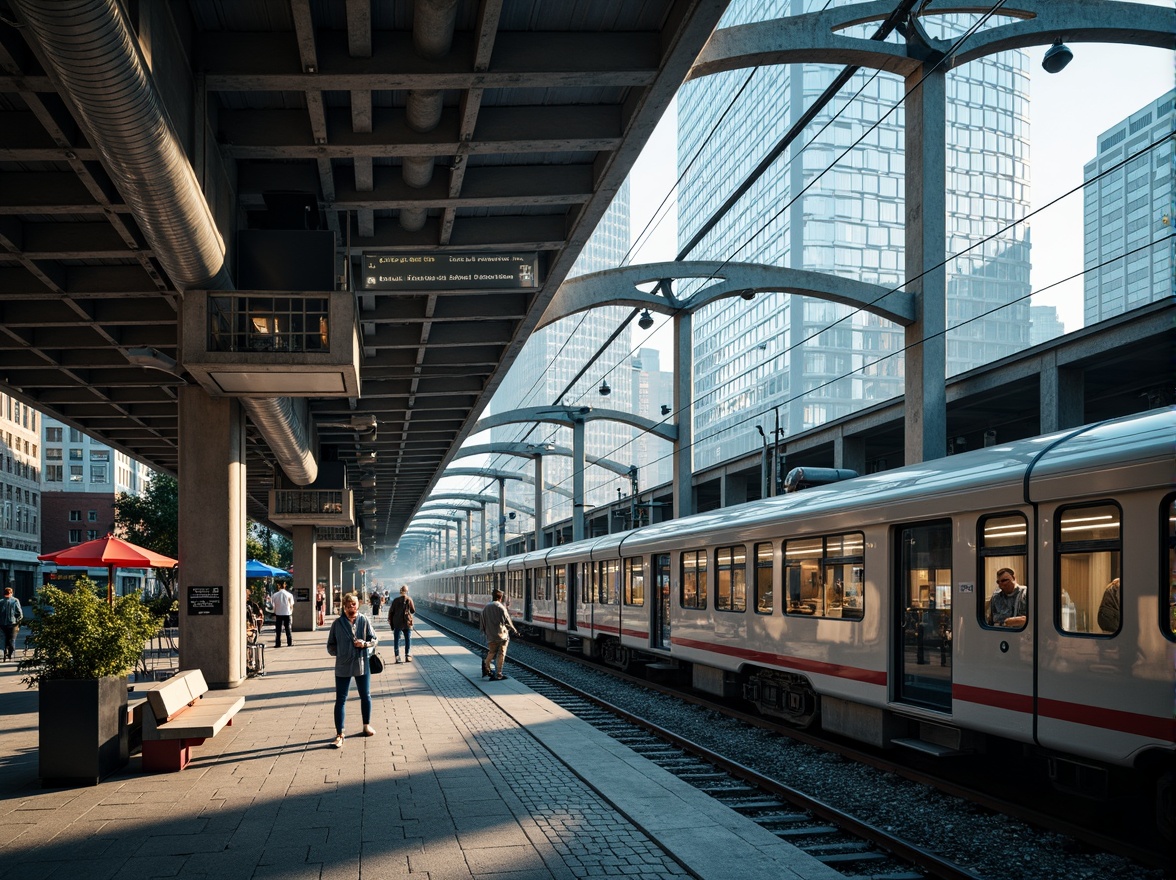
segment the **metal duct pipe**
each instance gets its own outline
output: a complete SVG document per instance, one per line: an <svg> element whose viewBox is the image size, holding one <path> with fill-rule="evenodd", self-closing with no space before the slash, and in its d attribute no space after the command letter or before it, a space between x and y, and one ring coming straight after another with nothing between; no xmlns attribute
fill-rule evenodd
<svg viewBox="0 0 1176 880"><path fill-rule="evenodd" d="M317 446L317 431L307 412L306 399L296 398L259 399L241 398L240 402L257 428L267 440L286 475L298 485L310 484L317 476L317 464L311 451ZM290 438L291 442L282 444L279 450L270 437ZM304 479L295 479L291 471L300 473Z"/></svg>
<svg viewBox="0 0 1176 880"><path fill-rule="evenodd" d="M436 60L449 54L456 25L457 0L417 0L414 6L413 33L414 49L419 56L428 60ZM442 109L442 92L438 90L411 90L407 96L406 115L409 126L419 132L429 132L436 128L440 121ZM433 176L434 156L424 157L404 157L402 164L403 179L408 186L420 189L428 185ZM401 226L408 231L417 231L424 227L427 217L427 208L402 208L399 215Z"/></svg>
<svg viewBox="0 0 1176 880"><path fill-rule="evenodd" d="M71 99L72 111L134 215L154 255L181 292L190 289L229 290L234 287L225 262L225 247L197 178L179 142L117 0L59 0L51 4L25 0L12 0L12 5L42 48L41 59L53 78ZM318 471L308 439L312 430L288 400L251 400L245 405L288 477L300 486L313 482Z"/></svg>

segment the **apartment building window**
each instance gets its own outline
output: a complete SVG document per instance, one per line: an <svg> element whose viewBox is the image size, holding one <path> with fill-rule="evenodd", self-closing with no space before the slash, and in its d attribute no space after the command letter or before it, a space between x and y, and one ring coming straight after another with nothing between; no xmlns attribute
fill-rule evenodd
<svg viewBox="0 0 1176 880"><path fill-rule="evenodd" d="M87 531L87 540L96 540L99 536L97 530L91 529Z"/></svg>
<svg viewBox="0 0 1176 880"><path fill-rule="evenodd" d="M75 447L69 449L69 460L74 461L82 461L84 457L83 453L83 449Z"/></svg>
<svg viewBox="0 0 1176 880"><path fill-rule="evenodd" d="M104 483L108 482L108 473L106 464L91 464L91 482L96 483Z"/></svg>
<svg viewBox="0 0 1176 880"><path fill-rule="evenodd" d="M87 516L87 520L90 522L97 522L98 517L96 510L89 510Z"/></svg>
<svg viewBox="0 0 1176 880"><path fill-rule="evenodd" d="M61 427L46 427L46 441L53 443L61 443L63 438L63 431Z"/></svg>
<svg viewBox="0 0 1176 880"><path fill-rule="evenodd" d="M63 461L63 450L59 447L47 447L45 451L46 459L48 461Z"/></svg>
<svg viewBox="0 0 1176 880"><path fill-rule="evenodd" d="M76 544L81 543L81 535L82 533L80 529L71 529L69 532L69 544Z"/></svg>
<svg viewBox="0 0 1176 880"><path fill-rule="evenodd" d="M70 482L82 482L84 478L84 470L82 465L71 465L70 470Z"/></svg>
<svg viewBox="0 0 1176 880"><path fill-rule="evenodd" d="M74 522L80 522L82 517L81 516L81 510L70 510L69 515L69 521Z"/></svg>
<svg viewBox="0 0 1176 880"><path fill-rule="evenodd" d="M45 473L46 482L63 482L63 469L62 465L47 465Z"/></svg>
<svg viewBox="0 0 1176 880"><path fill-rule="evenodd" d="M84 440L81 431L75 428L70 428L69 440L73 443L80 443Z"/></svg>

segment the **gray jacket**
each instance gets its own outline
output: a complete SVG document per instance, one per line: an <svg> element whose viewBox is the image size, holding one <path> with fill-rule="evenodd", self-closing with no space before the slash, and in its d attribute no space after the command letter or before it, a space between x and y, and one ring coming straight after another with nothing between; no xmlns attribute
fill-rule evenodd
<svg viewBox="0 0 1176 880"><path fill-rule="evenodd" d="M481 629L488 641L509 641L510 634L518 634L510 618L508 609L500 602L492 602L483 608L481 615Z"/></svg>
<svg viewBox="0 0 1176 880"><path fill-rule="evenodd" d="M369 651L377 645L378 640L368 619L362 614L358 614L353 625L343 613L332 623L327 642L327 650L330 655L335 657L335 676L341 678L359 676L366 674ZM353 644L355 638L363 639L367 647L359 648Z"/></svg>

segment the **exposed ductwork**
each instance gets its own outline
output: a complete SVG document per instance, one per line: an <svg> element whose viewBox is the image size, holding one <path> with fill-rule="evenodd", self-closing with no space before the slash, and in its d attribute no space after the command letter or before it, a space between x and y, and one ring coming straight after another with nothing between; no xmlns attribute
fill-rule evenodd
<svg viewBox="0 0 1176 880"><path fill-rule="evenodd" d="M42 49L41 60L64 93L70 96L74 115L134 215L153 253L179 290L231 290L233 283L225 262L225 247L192 166L182 148L140 53L132 30L117 0L58 0L50 4L26 0L10 1ZM270 447L286 475L298 485L310 484L318 476L306 406L289 399L242 399L242 404Z"/></svg>
<svg viewBox="0 0 1176 880"><path fill-rule="evenodd" d="M450 52L456 24L457 0L416 0L414 7L413 30L414 49L421 58L435 60L443 57ZM431 131L440 125L443 93L439 90L409 90L406 103L407 124L414 130L423 133ZM422 157L404 157L402 164L403 179L408 186L419 189L428 185L433 177L434 156ZM424 227L427 217L427 208L402 208L399 215L401 226L408 231L417 231Z"/></svg>

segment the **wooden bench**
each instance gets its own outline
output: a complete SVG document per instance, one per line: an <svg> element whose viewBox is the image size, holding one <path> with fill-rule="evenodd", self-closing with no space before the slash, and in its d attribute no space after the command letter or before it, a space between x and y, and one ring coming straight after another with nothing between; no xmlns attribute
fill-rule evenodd
<svg viewBox="0 0 1176 880"><path fill-rule="evenodd" d="M142 767L147 772L172 772L182 770L190 761L190 749L217 735L224 727L232 724L233 717L244 706L244 696L205 697L209 689L201 670L196 669L182 671L146 690L148 712L144 712L142 735Z"/></svg>

